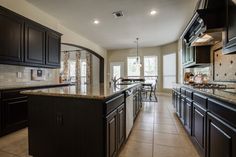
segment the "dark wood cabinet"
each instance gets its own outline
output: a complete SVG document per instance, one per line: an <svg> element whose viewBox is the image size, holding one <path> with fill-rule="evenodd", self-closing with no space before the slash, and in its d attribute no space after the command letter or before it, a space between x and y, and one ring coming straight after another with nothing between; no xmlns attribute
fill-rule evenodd
<svg viewBox="0 0 236 157"><path fill-rule="evenodd" d="M0 48L0 64L6 64L17 65L38 67L49 68L60 68L60 50L61 34L50 29L35 22L13 12L5 8L0 7L0 35L1 33L0 39L1 43Z"/></svg>
<svg viewBox="0 0 236 157"><path fill-rule="evenodd" d="M234 0L227 0L226 15L226 29L224 33L223 34L224 47L223 48L223 53L226 54L236 53L236 15L236 4Z"/></svg>
<svg viewBox="0 0 236 157"><path fill-rule="evenodd" d="M207 116L207 148L208 146L207 153L207 157L236 157L236 128L228 124L216 116L210 113L208 113Z"/></svg>
<svg viewBox="0 0 236 157"><path fill-rule="evenodd" d="M1 132L2 134L6 134L19 129L23 128L27 126L28 118L27 106L28 102L27 97L23 96L19 94L20 91L16 90L18 91L4 91L2 92L1 109L1 120L2 118L1 125Z"/></svg>
<svg viewBox="0 0 236 157"><path fill-rule="evenodd" d="M118 138L118 123L117 112L115 109L115 111L109 114L106 118L107 119L106 122L106 132L107 146L106 151L107 149L107 157L115 157L117 153L118 149L118 140L117 142Z"/></svg>
<svg viewBox="0 0 236 157"><path fill-rule="evenodd" d="M211 61L210 58L210 46L187 46L184 42L183 50L183 54L182 59L184 68L190 68L200 66L209 65Z"/></svg>
<svg viewBox="0 0 236 157"><path fill-rule="evenodd" d="M206 124L206 110L202 109L204 108L199 107L199 105L195 103L193 103L193 117L192 121L193 123L192 130L192 134L194 138L198 144L203 154L204 154L205 150L205 135L206 135L205 131L206 127L205 128Z"/></svg>
<svg viewBox="0 0 236 157"><path fill-rule="evenodd" d="M38 64L42 65L45 64L45 53L46 49L45 45L46 41L45 42L46 36L46 30L40 26L34 23L26 23L25 26L25 62L28 63L36 65Z"/></svg>
<svg viewBox="0 0 236 157"><path fill-rule="evenodd" d="M182 115L180 115L181 113L181 97L180 93L177 92L176 95L176 112L179 117Z"/></svg>
<svg viewBox="0 0 236 157"><path fill-rule="evenodd" d="M46 65L50 66L59 67L60 67L60 47L61 39L61 35L60 35L57 33L51 32L47 32L47 41L46 48L47 46L46 53Z"/></svg>
<svg viewBox="0 0 236 157"><path fill-rule="evenodd" d="M125 106L124 104L122 105L117 109L118 115L118 149L121 147L125 139L125 119L126 121L125 117L126 119L125 114Z"/></svg>
<svg viewBox="0 0 236 157"><path fill-rule="evenodd" d="M185 114L184 125L189 134L192 135L192 100L188 98L186 98L185 111L184 109Z"/></svg>
<svg viewBox="0 0 236 157"><path fill-rule="evenodd" d="M181 88L181 92L180 103L180 119L183 124L185 124L185 117L186 103L186 98L185 91L187 91L183 88Z"/></svg>
<svg viewBox="0 0 236 157"><path fill-rule="evenodd" d="M3 64L18 64L22 62L23 60L23 55L24 51L23 46L24 48L23 41L24 21L13 14L9 14L8 11L0 7L0 43L1 41L0 48L0 63Z"/></svg>

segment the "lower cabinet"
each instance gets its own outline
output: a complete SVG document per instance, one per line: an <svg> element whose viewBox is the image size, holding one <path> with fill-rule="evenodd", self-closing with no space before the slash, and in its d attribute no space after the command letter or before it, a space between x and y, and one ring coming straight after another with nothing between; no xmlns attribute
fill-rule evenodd
<svg viewBox="0 0 236 157"><path fill-rule="evenodd" d="M188 98L186 98L186 100L184 114L185 115L184 118L185 116L184 121L184 125L189 134L192 135L192 101Z"/></svg>
<svg viewBox="0 0 236 157"><path fill-rule="evenodd" d="M186 104L185 99L186 97L185 96L181 96L180 105L180 119L183 124L185 123L185 112Z"/></svg>
<svg viewBox="0 0 236 157"><path fill-rule="evenodd" d="M28 117L27 106L27 98L18 98L20 99L15 99L3 101L2 104L2 113L3 113L2 117L3 121L2 128L2 132L6 134L6 133L14 131L22 128L27 126Z"/></svg>
<svg viewBox="0 0 236 157"><path fill-rule="evenodd" d="M182 115L180 115L181 107L181 103L180 105L181 101L181 95L178 93L176 93L176 112L179 117Z"/></svg>
<svg viewBox="0 0 236 157"><path fill-rule="evenodd" d="M118 136L118 122L117 122L118 120L117 111L115 111L111 113L106 117L106 130L107 146L107 155L105 156L110 157L115 157L118 151L118 146L117 148L118 142L117 138Z"/></svg>
<svg viewBox="0 0 236 157"><path fill-rule="evenodd" d="M192 123L193 121L192 135L198 144L203 154L205 150L205 133L206 135L205 131L206 127L205 129L206 123L206 110L200 107L199 106L198 104L194 102L193 105L193 116Z"/></svg>
<svg viewBox="0 0 236 157"><path fill-rule="evenodd" d="M223 121L219 118L212 114L208 112L207 117L207 148L208 146L207 153L207 157L236 157L236 128L233 127Z"/></svg>
<svg viewBox="0 0 236 157"><path fill-rule="evenodd" d="M115 110L106 117L106 143L107 141L106 148L106 156L109 157L115 157L117 154L119 149L122 145L125 139L125 111L124 104L123 104Z"/></svg>

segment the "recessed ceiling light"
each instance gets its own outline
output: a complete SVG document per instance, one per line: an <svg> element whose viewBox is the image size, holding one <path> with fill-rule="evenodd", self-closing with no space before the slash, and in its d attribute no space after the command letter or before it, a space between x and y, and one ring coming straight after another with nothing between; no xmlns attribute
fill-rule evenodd
<svg viewBox="0 0 236 157"><path fill-rule="evenodd" d="M94 23L95 24L99 24L101 22L98 20L94 20L93 24Z"/></svg>
<svg viewBox="0 0 236 157"><path fill-rule="evenodd" d="M156 10L152 10L150 13L150 15L154 15L158 13L157 12Z"/></svg>

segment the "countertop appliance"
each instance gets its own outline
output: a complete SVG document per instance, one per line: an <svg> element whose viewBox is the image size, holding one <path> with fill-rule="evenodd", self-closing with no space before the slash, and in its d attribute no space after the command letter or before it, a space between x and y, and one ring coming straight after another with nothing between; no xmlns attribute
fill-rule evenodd
<svg viewBox="0 0 236 157"><path fill-rule="evenodd" d="M126 91L126 139L128 138L130 133L133 126L133 120L134 122L133 115L133 89L130 89Z"/></svg>

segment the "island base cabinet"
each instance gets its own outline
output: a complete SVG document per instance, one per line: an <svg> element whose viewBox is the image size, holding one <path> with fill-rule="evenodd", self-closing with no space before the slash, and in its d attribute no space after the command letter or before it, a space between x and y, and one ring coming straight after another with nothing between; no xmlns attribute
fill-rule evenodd
<svg viewBox="0 0 236 157"><path fill-rule="evenodd" d="M123 104L116 109L116 110L109 114L106 118L106 157L116 157L119 149L122 145L124 141L125 137L125 111L124 104Z"/></svg>
<svg viewBox="0 0 236 157"><path fill-rule="evenodd" d="M236 128L234 128L212 114L208 112L207 117L207 157L236 157Z"/></svg>

